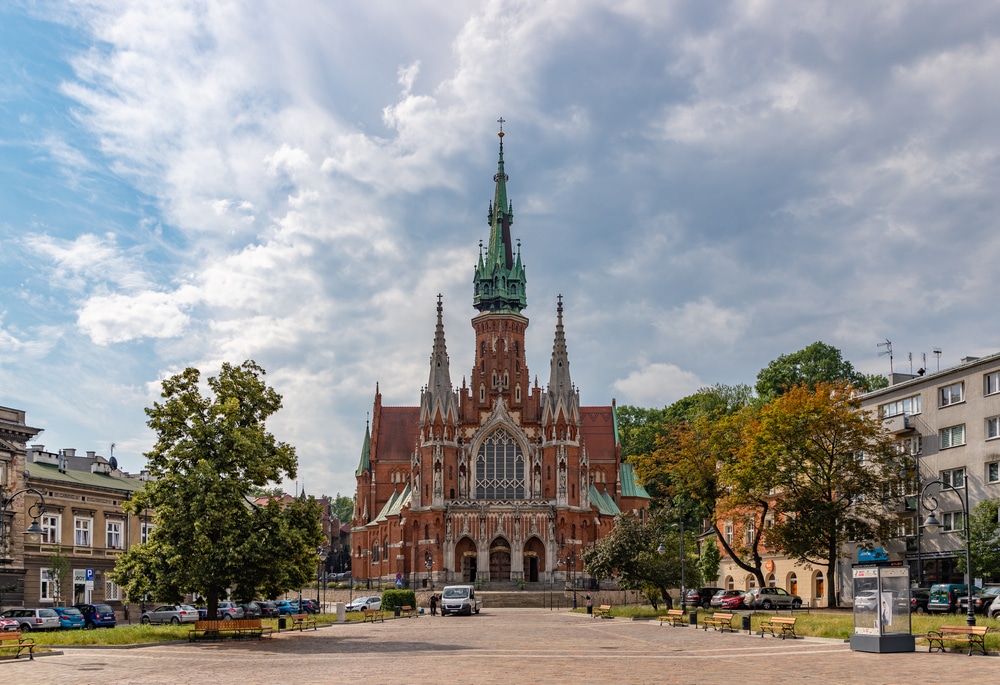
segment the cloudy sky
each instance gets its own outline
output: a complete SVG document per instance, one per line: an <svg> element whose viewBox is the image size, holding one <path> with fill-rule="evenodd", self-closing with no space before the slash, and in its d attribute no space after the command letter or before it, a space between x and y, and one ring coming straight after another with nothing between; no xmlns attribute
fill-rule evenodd
<svg viewBox="0 0 1000 685"><path fill-rule="evenodd" d="M377 382L387 404L415 405L427 380L438 293L442 293L453 380L458 384L473 364L472 277L497 167L497 118L503 115L508 185L528 278L528 367L546 383L558 294L563 294L572 373L584 403L664 406L708 383L750 383L768 361L822 339L866 372L889 372L876 343L892 340L896 370L940 365L1000 350L1000 317L989 314L1000 256L998 182L1000 142L1000 5L985 0L681 1L256 0L12 0L0 6L0 402L26 411L47 449L114 450L125 469L139 471L152 441L143 410L157 398L161 379L192 365L213 376L223 361L257 360L286 401L271 429L299 450L301 483L310 494L349 492Z"/></svg>

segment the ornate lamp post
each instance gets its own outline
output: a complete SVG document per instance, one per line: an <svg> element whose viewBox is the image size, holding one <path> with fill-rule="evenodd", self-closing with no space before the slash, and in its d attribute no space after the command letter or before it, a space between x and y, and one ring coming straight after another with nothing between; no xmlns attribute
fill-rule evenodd
<svg viewBox="0 0 1000 685"><path fill-rule="evenodd" d="M968 474L963 473L963 486L961 490L948 483L938 480L930 481L921 488L920 498L925 504L928 514L922 525L924 529L933 534L942 526L934 513L939 507L937 499L932 495L927 494L927 489L933 485L941 485L943 490L950 490L956 493L962 503L965 541L965 581L967 594L969 598L966 622L968 626L975 626L976 622L974 606L971 600L972 590L971 547L969 520Z"/></svg>
<svg viewBox="0 0 1000 685"><path fill-rule="evenodd" d="M41 535L43 531L38 520L45 511L45 502L43 494L32 488L26 488L19 490L8 496L4 495L3 486L0 482L0 564L10 563L7 557L8 553L9 535L11 531L14 513L13 506L15 498L22 494L32 493L38 497L39 501L32 504L28 509L28 514L32 520L31 524L23 531L24 535ZM4 586L0 585L0 605L2 605ZM7 524L9 516L11 523Z"/></svg>
<svg viewBox="0 0 1000 685"><path fill-rule="evenodd" d="M324 547L320 546L317 550L320 561L319 572L317 578L318 582L317 587L317 599L319 599L319 583L322 582L323 595L322 596L322 613L326 613L326 605L325 601L326 595L326 572L325 563L328 555Z"/></svg>

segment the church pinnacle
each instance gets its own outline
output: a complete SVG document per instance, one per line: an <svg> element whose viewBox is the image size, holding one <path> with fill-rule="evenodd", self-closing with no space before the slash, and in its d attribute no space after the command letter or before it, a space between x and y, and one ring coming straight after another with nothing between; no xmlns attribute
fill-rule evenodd
<svg viewBox="0 0 1000 685"><path fill-rule="evenodd" d="M506 183L509 178L504 170L503 141L504 134L502 127L505 120L501 117L498 121L500 128L498 135L500 140L498 170L494 177L495 185L494 198L489 207L488 220L491 229L485 257L481 249L474 276L474 307L481 312L513 313L518 314L526 307L526 279L520 256L520 244L515 252L511 238L510 227L513 222L512 204L507 197Z"/></svg>

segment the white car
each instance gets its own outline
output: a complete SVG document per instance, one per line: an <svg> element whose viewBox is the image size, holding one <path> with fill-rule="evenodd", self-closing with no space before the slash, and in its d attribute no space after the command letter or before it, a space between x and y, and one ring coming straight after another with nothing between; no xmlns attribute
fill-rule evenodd
<svg viewBox="0 0 1000 685"><path fill-rule="evenodd" d="M361 611L365 609L372 609L376 610L380 609L381 603L381 598L378 596L364 596L356 599L346 607L346 611Z"/></svg>
<svg viewBox="0 0 1000 685"><path fill-rule="evenodd" d="M860 591L854 598L854 604L855 608L865 611L874 611L878 605L877 591L875 590Z"/></svg>
<svg viewBox="0 0 1000 685"><path fill-rule="evenodd" d="M476 595L475 588L471 585L457 585L455 586L447 586L443 589L441 599L441 615L445 616L449 614L464 614L468 615L479 614L483 601Z"/></svg>

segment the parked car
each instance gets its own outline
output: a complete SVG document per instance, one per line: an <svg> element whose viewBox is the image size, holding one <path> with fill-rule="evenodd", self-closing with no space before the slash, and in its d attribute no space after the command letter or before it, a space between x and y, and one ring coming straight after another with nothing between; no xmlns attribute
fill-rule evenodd
<svg viewBox="0 0 1000 685"><path fill-rule="evenodd" d="M989 606L986 611L987 615L993 618L1000 618L1000 596L998 596Z"/></svg>
<svg viewBox="0 0 1000 685"><path fill-rule="evenodd" d="M219 601L217 609L217 618L224 620L240 619L244 618L244 611L240 606L230 601Z"/></svg>
<svg viewBox="0 0 1000 685"><path fill-rule="evenodd" d="M299 613L297 603L287 600L276 600L274 603L279 612L279 616L285 616Z"/></svg>
<svg viewBox="0 0 1000 685"><path fill-rule="evenodd" d="M866 611L875 611L878 605L878 594L877 590L865 590L857 593L854 598L854 606L857 610Z"/></svg>
<svg viewBox="0 0 1000 685"><path fill-rule="evenodd" d="M141 615L140 620L141 624L148 624L155 623L159 624L166 623L178 624L183 623L195 623L198 619L198 610L192 606L188 605L161 605L153 609L147 611Z"/></svg>
<svg viewBox="0 0 1000 685"><path fill-rule="evenodd" d="M319 603L313 599L304 598L301 602L301 611L304 613L315 614L319 614Z"/></svg>
<svg viewBox="0 0 1000 685"><path fill-rule="evenodd" d="M83 629L85 625L85 620L81 611L75 607L54 607L54 611L59 615L60 623L60 627L64 629Z"/></svg>
<svg viewBox="0 0 1000 685"><path fill-rule="evenodd" d="M972 598L974 610L975 614L986 614L990 606L997 596L1000 596L1000 586L986 587L980 592L975 594ZM968 596L961 596L958 601L958 613L963 614L968 614Z"/></svg>
<svg viewBox="0 0 1000 685"><path fill-rule="evenodd" d="M687 606L692 607L700 606L705 609L710 608L712 598L718 592L723 590L723 588L707 587L702 588L690 589L686 595L686 602Z"/></svg>
<svg viewBox="0 0 1000 685"><path fill-rule="evenodd" d="M471 585L456 585L443 587L440 609L442 617L451 614L462 614L471 615L480 613L482 602L481 598L476 595L475 588Z"/></svg>
<svg viewBox="0 0 1000 685"><path fill-rule="evenodd" d="M251 619L262 618L263 614L262 609L256 601L239 605L243 612L243 617Z"/></svg>
<svg viewBox="0 0 1000 685"><path fill-rule="evenodd" d="M928 603L928 612L944 612L951 613L956 611L959 605L959 598L968 594L967 586L964 584L936 584L931 586ZM973 594L981 593L981 588L973 586Z"/></svg>
<svg viewBox="0 0 1000 685"><path fill-rule="evenodd" d="M710 608L721 608L723 600L727 598L740 597L745 593L742 590L720 590L714 594L710 602Z"/></svg>
<svg viewBox="0 0 1000 685"><path fill-rule="evenodd" d="M276 618L280 616L280 612L274 602L258 600L256 603L260 609L263 618Z"/></svg>
<svg viewBox="0 0 1000 685"><path fill-rule="evenodd" d="M34 630L54 630L60 628L60 622L58 614L52 608L14 608L3 612L2 617L13 619L17 621L22 632L26 632Z"/></svg>
<svg viewBox="0 0 1000 685"><path fill-rule="evenodd" d="M744 602L748 608L757 609L786 608L796 609L801 607L802 603L801 597L789 593L781 587L765 587L763 588L753 588L746 592Z"/></svg>
<svg viewBox="0 0 1000 685"><path fill-rule="evenodd" d="M357 598L346 607L346 611L361 611L364 609L379 609L381 605L381 598L378 596L364 596Z"/></svg>
<svg viewBox="0 0 1000 685"><path fill-rule="evenodd" d="M105 627L112 628L116 626L116 617L112 608L107 604L74 604L75 608L79 609L83 615L85 620L85 629L94 629L100 627Z"/></svg>
<svg viewBox="0 0 1000 685"><path fill-rule="evenodd" d="M20 625L16 619L0 617L0 631L16 631L20 629Z"/></svg>
<svg viewBox="0 0 1000 685"><path fill-rule="evenodd" d="M741 591L726 591L729 592L736 592L737 594L726 595L720 602L720 608L729 610L747 608L745 603L746 593Z"/></svg>
<svg viewBox="0 0 1000 685"><path fill-rule="evenodd" d="M911 613L924 614L928 612L928 604L930 591L929 588L912 588L910 591L910 609Z"/></svg>

